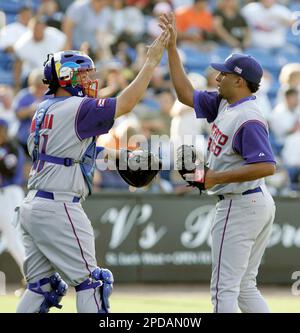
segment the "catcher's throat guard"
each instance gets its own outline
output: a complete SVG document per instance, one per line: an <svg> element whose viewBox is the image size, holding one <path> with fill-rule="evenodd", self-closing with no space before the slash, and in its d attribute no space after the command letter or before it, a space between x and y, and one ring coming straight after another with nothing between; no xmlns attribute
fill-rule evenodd
<svg viewBox="0 0 300 333"><path fill-rule="evenodd" d="M121 150L119 158L116 160L116 164L118 172L125 182L132 186L137 188L147 186L154 178L158 173L162 166L161 160L151 152L139 150L132 151L128 150Z"/></svg>

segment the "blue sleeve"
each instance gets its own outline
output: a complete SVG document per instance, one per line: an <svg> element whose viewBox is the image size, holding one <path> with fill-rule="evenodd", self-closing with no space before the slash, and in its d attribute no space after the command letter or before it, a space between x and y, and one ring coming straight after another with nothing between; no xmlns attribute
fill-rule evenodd
<svg viewBox="0 0 300 333"><path fill-rule="evenodd" d="M268 132L264 124L258 121L252 120L254 121L248 121L241 126L235 134L233 140L233 149L244 158L246 164L256 163L263 162L276 163L269 140Z"/></svg>
<svg viewBox="0 0 300 333"><path fill-rule="evenodd" d="M196 112L196 117L199 118L206 118L209 123L213 122L216 118L218 114L218 109L222 98L217 92L199 91L195 90L194 93L193 99L195 112Z"/></svg>
<svg viewBox="0 0 300 333"><path fill-rule="evenodd" d="M106 134L110 130L113 125L114 121L116 105L116 98L99 99L91 98L86 98L82 103L77 113L75 124L75 128L77 135L80 140L91 137L98 136L102 134Z"/></svg>

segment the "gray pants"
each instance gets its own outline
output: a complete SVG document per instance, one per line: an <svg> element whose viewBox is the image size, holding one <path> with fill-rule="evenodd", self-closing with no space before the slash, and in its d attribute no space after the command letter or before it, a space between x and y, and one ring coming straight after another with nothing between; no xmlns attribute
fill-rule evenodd
<svg viewBox="0 0 300 333"><path fill-rule="evenodd" d="M275 215L275 205L271 196L264 186L262 192L245 195L227 195L224 200L218 202L216 208L216 213L211 232L212 234L212 264L211 295L214 308L214 312L225 312L230 313L237 312L239 307L242 312L252 313L269 312L269 309L264 299L258 290L256 284L256 278L261 260L268 242L272 227Z"/></svg>
<svg viewBox="0 0 300 333"><path fill-rule="evenodd" d="M27 196L20 208L20 221L25 249L26 256L24 266L24 271L27 282L32 283L36 282L43 278L48 277L58 272L69 286L74 286L78 285L85 280L90 277L91 273L97 266L95 255L95 245L93 229L89 220L84 212L80 203L74 203L65 200L61 201L38 198L31 199ZM77 308L78 312L97 312L101 306L99 289L90 289L77 292ZM27 289L17 307L17 312L38 312L44 297ZM48 284L43 287L43 291L48 291L51 285Z"/></svg>

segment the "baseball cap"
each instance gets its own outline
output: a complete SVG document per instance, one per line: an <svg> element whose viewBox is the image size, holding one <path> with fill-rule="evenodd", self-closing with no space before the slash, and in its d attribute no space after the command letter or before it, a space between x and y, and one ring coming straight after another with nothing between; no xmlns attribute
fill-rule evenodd
<svg viewBox="0 0 300 333"><path fill-rule="evenodd" d="M8 127L8 122L5 120L4 119L0 119L0 127L3 127L8 128L9 126Z"/></svg>
<svg viewBox="0 0 300 333"><path fill-rule="evenodd" d="M223 64L219 63L211 63L210 66L215 69L221 72L235 74L240 76L246 80L253 83L259 84L261 80L263 74L263 70L261 66L253 56L242 54L231 54L225 61Z"/></svg>

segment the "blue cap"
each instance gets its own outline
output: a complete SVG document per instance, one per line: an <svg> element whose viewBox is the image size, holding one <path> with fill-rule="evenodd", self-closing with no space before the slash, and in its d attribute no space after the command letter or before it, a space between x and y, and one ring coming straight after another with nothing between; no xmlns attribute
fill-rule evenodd
<svg viewBox="0 0 300 333"><path fill-rule="evenodd" d="M263 70L261 66L254 57L249 55L239 54L231 54L225 61L223 64L217 63L210 63L211 67L221 72L235 74L240 76L246 80L253 83L259 84L261 80L263 74Z"/></svg>
<svg viewBox="0 0 300 333"><path fill-rule="evenodd" d="M5 120L4 119L0 119L0 127L3 127L8 128L9 126L8 127L8 122Z"/></svg>

